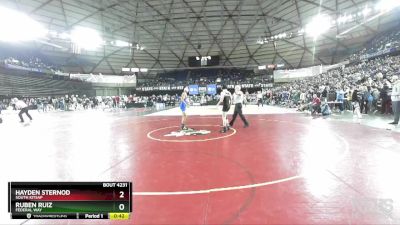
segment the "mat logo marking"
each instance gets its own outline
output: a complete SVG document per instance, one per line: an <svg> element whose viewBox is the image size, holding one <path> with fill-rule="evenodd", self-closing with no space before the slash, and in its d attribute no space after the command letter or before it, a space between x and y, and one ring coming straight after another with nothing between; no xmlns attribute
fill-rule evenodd
<svg viewBox="0 0 400 225"><path fill-rule="evenodd" d="M212 132L207 130L202 130L186 129L188 130L173 131L170 133L163 136L170 137L174 137L191 136L204 135L209 134Z"/></svg>

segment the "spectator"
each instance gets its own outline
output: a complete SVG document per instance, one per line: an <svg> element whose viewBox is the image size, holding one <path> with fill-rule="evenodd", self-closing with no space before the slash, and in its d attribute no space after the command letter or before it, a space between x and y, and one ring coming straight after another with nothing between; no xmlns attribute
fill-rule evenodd
<svg viewBox="0 0 400 225"><path fill-rule="evenodd" d="M360 99L358 91L358 88L354 88L353 92L352 93L352 102L353 110L353 114L356 114L359 119L361 119L362 118L360 110Z"/></svg>
<svg viewBox="0 0 400 225"><path fill-rule="evenodd" d="M345 97L344 99L345 92L344 92L342 87L340 87L337 92L336 99L337 103L338 101L340 112L343 113L344 109L344 101Z"/></svg>
<svg viewBox="0 0 400 225"><path fill-rule="evenodd" d="M400 111L400 81L397 76L393 76L393 87L391 95L392 105L394 116L394 121L389 124L397 125L399 123Z"/></svg>
<svg viewBox="0 0 400 225"><path fill-rule="evenodd" d="M313 115L317 113L320 113L321 111L321 101L319 97L318 98L317 94L314 94L313 97L313 101L311 105L312 108L311 113Z"/></svg>
<svg viewBox="0 0 400 225"><path fill-rule="evenodd" d="M381 114L387 114L389 113L389 109L388 108L390 103L390 99L388 95L389 89L389 87L386 81L384 81L384 83L381 88L380 92L381 104Z"/></svg>

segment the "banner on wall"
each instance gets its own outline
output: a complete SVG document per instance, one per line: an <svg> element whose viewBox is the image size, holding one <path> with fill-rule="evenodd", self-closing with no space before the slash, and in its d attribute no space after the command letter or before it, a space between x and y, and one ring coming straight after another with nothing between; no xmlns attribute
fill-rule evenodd
<svg viewBox="0 0 400 225"><path fill-rule="evenodd" d="M193 85L189 85L189 94L192 95L204 94L213 95L217 94L217 89L221 89L223 87L219 84L210 84L206 86ZM172 86L168 86L146 87L137 87L136 90L141 91L147 92L152 91L178 91L183 90L185 86L178 86L170 85ZM258 83L254 84L248 83L244 83L240 85L242 89L263 88L271 88L273 87L273 83ZM227 84L228 89L234 89L235 85L231 84Z"/></svg>
<svg viewBox="0 0 400 225"><path fill-rule="evenodd" d="M210 95L216 95L217 92L216 88L217 90L217 88L216 84L209 84L211 85L207 85L207 94Z"/></svg>
<svg viewBox="0 0 400 225"><path fill-rule="evenodd" d="M34 68L30 68L17 65L9 64L5 64L5 67L9 69L25 70L28 71L34 71L33 69ZM36 72L41 72L39 71L35 71ZM36 70L38 70L37 68Z"/></svg>
<svg viewBox="0 0 400 225"><path fill-rule="evenodd" d="M97 74L99 75L91 74L70 74L70 79L79 80L92 83L101 83L120 84L127 84L136 85L137 79L135 75L118 76L114 75L107 75Z"/></svg>
<svg viewBox="0 0 400 225"><path fill-rule="evenodd" d="M298 69L288 70L276 70L272 73L274 73L274 81L277 82L288 82L313 76L317 75L322 73L322 67L320 66L315 66L311 67Z"/></svg>
<svg viewBox="0 0 400 225"><path fill-rule="evenodd" d="M360 55L360 60L365 60L379 56L394 52L396 52L398 49L395 47L391 48L389 48L383 49L373 53L365 54L361 56Z"/></svg>
<svg viewBox="0 0 400 225"><path fill-rule="evenodd" d="M207 94L207 87L205 86L199 86L199 94L203 95L201 94Z"/></svg>
<svg viewBox="0 0 400 225"><path fill-rule="evenodd" d="M198 95L199 93L199 85L189 85L189 94L192 95Z"/></svg>

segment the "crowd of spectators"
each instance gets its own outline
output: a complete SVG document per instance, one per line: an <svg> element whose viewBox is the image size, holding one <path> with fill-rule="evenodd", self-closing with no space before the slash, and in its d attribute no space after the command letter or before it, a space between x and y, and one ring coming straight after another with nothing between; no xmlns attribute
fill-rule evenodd
<svg viewBox="0 0 400 225"><path fill-rule="evenodd" d="M144 96L139 96L135 95L109 96L99 96L91 97L75 95L68 95L56 97L51 97L27 98L25 97L20 99L33 109L37 110L39 112L66 111L76 111L94 109L94 110L117 109L121 109L128 108L129 104L139 103L141 107L155 107L156 103L160 103L168 107L174 107L178 105L180 101L180 95L176 94L163 94ZM219 100L219 94L216 95L189 96L189 100L192 105L205 105L210 102ZM12 98L3 98L0 102L0 111L2 110L13 109Z"/></svg>
<svg viewBox="0 0 400 225"><path fill-rule="evenodd" d="M102 96L91 97L75 95L64 95L66 96L52 97L28 98L21 98L27 105L34 109L36 109L40 112L61 111L71 111L91 109L121 108L125 108L126 104L133 101L133 96ZM12 98L4 98L0 103L0 109L4 110L9 108L13 108L12 103Z"/></svg>
<svg viewBox="0 0 400 225"><path fill-rule="evenodd" d="M177 86L183 86L187 84L187 82L185 81L181 81L170 78L158 78L151 81L144 82L138 83L137 87L156 87L165 86L169 86L173 84Z"/></svg>
<svg viewBox="0 0 400 225"><path fill-rule="evenodd" d="M201 71L192 71L188 77L187 81L187 84L197 84L202 85L219 83L224 84L232 84L243 83L249 80L254 77L254 73L251 71L247 70L225 69L220 69L222 70L218 70L217 74L213 75L209 75L205 74Z"/></svg>
<svg viewBox="0 0 400 225"><path fill-rule="evenodd" d="M372 113L391 114L391 103L390 96L392 83L400 76L400 56L386 56L359 63L342 68L331 70L320 75L277 86L270 90L266 91L267 102L273 104L289 107L296 107L300 110L311 109L317 98L322 101L317 106L324 106L324 102L329 103L337 108L341 113L345 110L351 110L355 107L352 103L357 102L361 113L367 114ZM321 111L320 107L317 111Z"/></svg>
<svg viewBox="0 0 400 225"><path fill-rule="evenodd" d="M263 93L263 101L267 104L296 108L301 111L308 110L314 113L330 114L331 108L335 108L338 112L342 113L346 110L352 110L356 107L354 102L356 102L360 112L364 114L391 114L391 100L390 96L392 84L400 75L400 56L386 56L340 68L334 69L320 75L282 84L275 84L274 88L265 89ZM54 110L63 111L70 111L90 109L125 108L128 103L143 103L143 106L152 106L156 103L163 103L167 106L176 106L180 100L180 95L178 94L170 94L143 96L130 95L128 96L88 97L75 95L54 97L36 98L28 98L22 99L29 105L33 105L41 112L45 112ZM200 95L198 96L190 96L190 102L200 105L207 104L218 99L218 95L213 96L209 95ZM247 91L246 95L249 101L254 103L257 102L259 93L248 93ZM4 109L11 106L10 99L3 99L0 103L0 107Z"/></svg>
<svg viewBox="0 0 400 225"><path fill-rule="evenodd" d="M54 97L47 97L29 98L25 97L20 99L33 109L37 110L40 112L63 111L75 111L93 109L122 109L127 108L129 104L140 103L144 107L153 107L157 103L163 103L167 106L176 106L180 100L179 94L173 95L166 94L162 95L139 96L135 95L107 96L102 96L88 97L85 95L81 96L77 95L69 95ZM2 110L13 109L12 98L3 98L0 102L0 111ZM190 100L193 102L199 101L195 96ZM208 96L206 100L210 100L214 97Z"/></svg>
<svg viewBox="0 0 400 225"><path fill-rule="evenodd" d="M225 69L221 69L214 73L207 73L207 71L198 71L194 70L192 71L188 71L185 79L181 80L170 77L166 78L166 77L159 76L153 80L148 82L142 82L138 84L138 87L147 87L168 86L172 85L179 86L187 86L193 84L201 85L214 84L220 84L233 85L246 83L251 84L255 84L265 82L273 82L271 79L261 78L261 76L255 76L253 70L243 70Z"/></svg>

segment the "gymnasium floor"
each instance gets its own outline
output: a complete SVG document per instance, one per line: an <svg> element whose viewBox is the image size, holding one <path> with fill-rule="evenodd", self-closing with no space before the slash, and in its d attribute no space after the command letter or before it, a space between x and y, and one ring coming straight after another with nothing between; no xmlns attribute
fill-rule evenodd
<svg viewBox="0 0 400 225"><path fill-rule="evenodd" d="M250 123L250 128L244 128L239 117L230 133L219 134L220 116L216 107L189 107L189 127L212 132L206 135L186 136L165 136L177 130L180 122L179 112L176 108L150 114L145 110L134 110L115 112L89 111L38 114L33 112L34 121L29 125L20 125L16 114L4 114L4 123L0 125L0 224L201 224L400 224L400 183L398 177L400 169L400 137L399 128L394 129L385 125L375 126L377 118L367 118L360 122L353 121L350 115L341 120L334 116L329 119L315 118L289 110L267 106L259 109L255 106L247 106L244 110ZM132 181L134 188L133 212L131 220L122 222L81 220L59 221L10 220L7 211L7 181ZM387 117L384 122L390 121Z"/></svg>

